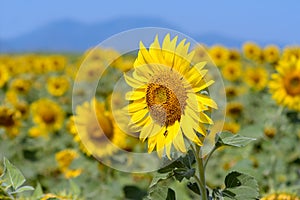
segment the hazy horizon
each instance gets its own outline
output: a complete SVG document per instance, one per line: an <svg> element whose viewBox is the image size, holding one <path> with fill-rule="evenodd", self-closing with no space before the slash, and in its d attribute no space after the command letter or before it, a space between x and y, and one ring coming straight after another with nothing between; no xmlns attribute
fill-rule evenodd
<svg viewBox="0 0 300 200"><path fill-rule="evenodd" d="M201 34L210 32L235 38L259 40L267 40L276 41L293 44L300 44L300 29L297 24L300 22L300 16L298 13L300 2L295 0L284 2L267 0L258 3L254 2L250 2L228 1L224 2L213 0L208 2L193 1L188 4L166 1L155 0L150 2L142 2L135 0L128 2L120 2L115 0L109 1L97 1L93 0L86 2L77 2L66 0L61 2L57 0L42 2L35 0L30 0L16 3L15 1L1 0L2 8L0 15L0 39L8 39L16 37L32 31L51 23L62 20L68 20L77 21L81 23L90 24L99 23L122 17L146 17L160 19L180 28L188 33Z"/></svg>

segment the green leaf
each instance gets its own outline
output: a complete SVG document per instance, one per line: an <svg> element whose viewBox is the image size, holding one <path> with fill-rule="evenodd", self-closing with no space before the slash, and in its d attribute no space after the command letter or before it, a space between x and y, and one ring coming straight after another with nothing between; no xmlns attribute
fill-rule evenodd
<svg viewBox="0 0 300 200"><path fill-rule="evenodd" d="M153 189L152 190L149 194L150 199L153 200L166 200L166 199L168 195L168 187L166 186L161 185L163 186L156 187Z"/></svg>
<svg viewBox="0 0 300 200"><path fill-rule="evenodd" d="M239 135L240 134L233 134L229 132L223 132L221 133L216 135L216 147L225 146L241 147L245 146L251 142L257 139L253 138L251 138Z"/></svg>
<svg viewBox="0 0 300 200"><path fill-rule="evenodd" d="M34 191L32 195L33 200L34 199L38 199L42 197L43 195L43 191L41 186L40 183L38 183L35 190Z"/></svg>
<svg viewBox="0 0 300 200"><path fill-rule="evenodd" d="M125 194L126 199L131 200L140 200L144 198L147 194L147 192L135 186L125 186L123 189L123 190Z"/></svg>
<svg viewBox="0 0 300 200"><path fill-rule="evenodd" d="M70 179L70 181L69 181L71 193L75 196L79 196L81 192L79 187L74 181Z"/></svg>
<svg viewBox="0 0 300 200"><path fill-rule="evenodd" d="M172 177L174 175L171 173L167 174L156 174L154 178L153 178L151 183L149 187L151 188L158 184L159 182L164 181Z"/></svg>
<svg viewBox="0 0 300 200"><path fill-rule="evenodd" d="M184 157L180 156L178 159L162 168L157 171L160 173L166 173L172 171L177 168L191 168L192 166L195 162L195 157L192 151L190 149Z"/></svg>
<svg viewBox="0 0 300 200"><path fill-rule="evenodd" d="M20 187L16 190L13 192L11 192L11 194L20 193L26 191L30 191L34 190L34 188L30 186L24 186Z"/></svg>
<svg viewBox="0 0 300 200"><path fill-rule="evenodd" d="M19 169L18 169L5 158L4 159L4 167L6 172L9 179L10 184L12 185L14 190L16 190L24 183L26 179L25 178L22 174Z"/></svg>
<svg viewBox="0 0 300 200"><path fill-rule="evenodd" d="M195 193L199 195L201 195L201 193L197 183L193 183L189 182L187 185L187 187Z"/></svg>
<svg viewBox="0 0 300 200"><path fill-rule="evenodd" d="M185 177L188 181L195 173L195 169L193 167L192 169L186 168L177 168L179 169L175 169L174 172L173 170L175 178L179 181L181 182Z"/></svg>
<svg viewBox="0 0 300 200"><path fill-rule="evenodd" d="M170 188L168 188L168 191L166 200L176 200L176 198L175 191Z"/></svg>
<svg viewBox="0 0 300 200"><path fill-rule="evenodd" d="M226 188L222 191L222 195L230 199L241 200L247 199L249 200L253 199L254 200L258 198L259 194L257 181L251 176L234 171L228 174L225 179L225 184Z"/></svg>

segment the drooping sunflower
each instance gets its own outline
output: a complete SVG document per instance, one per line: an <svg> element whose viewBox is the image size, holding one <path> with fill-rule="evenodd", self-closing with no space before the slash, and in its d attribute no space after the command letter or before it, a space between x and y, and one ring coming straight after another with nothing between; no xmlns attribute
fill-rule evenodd
<svg viewBox="0 0 300 200"><path fill-rule="evenodd" d="M76 114L74 117L74 124L77 130L77 134L75 129L71 127L72 129L72 133L76 137L73 139L80 143L82 151L88 155L93 155L98 158L103 158L111 155L120 149L124 148L126 144L126 135L118 127L112 117L112 114L108 111L106 111L104 104L99 102L94 98L91 102L86 102L81 105L77 106L76 110Z"/></svg>
<svg viewBox="0 0 300 200"><path fill-rule="evenodd" d="M200 146L203 144L197 132L205 137L206 133L205 124L212 124L213 122L205 112L211 108L217 108L217 104L208 96L201 93L204 89L213 84L213 80L206 82L204 78L208 70L204 69L206 62L202 62L192 65L191 61L194 55L194 51L188 52L190 43L186 43L186 39L182 39L177 46L177 36L172 39L169 34L166 34L161 46L157 35L148 50L144 45L141 41L137 59L134 64L134 70L132 75L123 74L128 85L132 86L132 91L126 92L126 99L129 100L129 105L124 108L128 113L131 119L130 125L134 125L140 133L139 138L143 141L148 140L148 153L152 152L155 146L159 157L162 157L165 149L167 157L171 159L170 153L172 145L178 150L182 152L186 152L184 138L187 138Z"/></svg>
<svg viewBox="0 0 300 200"><path fill-rule="evenodd" d="M271 79L269 85L270 91L272 95L272 98L280 105L286 106L291 109L295 110L300 111L300 58L299 60L287 61L283 61L279 62L279 65L275 69L279 72L271 75Z"/></svg>
<svg viewBox="0 0 300 200"><path fill-rule="evenodd" d="M39 99L31 104L31 109L34 123L47 129L48 130L52 131L56 131L60 129L62 127L64 119L64 112L60 106L55 102L51 100L47 99Z"/></svg>

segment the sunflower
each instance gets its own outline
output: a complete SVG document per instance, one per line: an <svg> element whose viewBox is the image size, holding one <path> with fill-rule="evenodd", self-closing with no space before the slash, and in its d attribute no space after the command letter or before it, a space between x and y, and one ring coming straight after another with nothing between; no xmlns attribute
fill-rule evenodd
<svg viewBox="0 0 300 200"><path fill-rule="evenodd" d="M276 192L278 193L274 193L264 196L266 197L264 197L259 200L300 200L300 198L296 195L284 192Z"/></svg>
<svg viewBox="0 0 300 200"><path fill-rule="evenodd" d="M10 89L13 90L19 94L24 94L28 93L29 89L30 91L31 85L31 81L26 79L20 78L16 78L18 79L15 79L11 82Z"/></svg>
<svg viewBox="0 0 300 200"><path fill-rule="evenodd" d="M237 102L229 102L226 107L226 115L234 118L237 118L241 116L243 109L243 105L241 103Z"/></svg>
<svg viewBox="0 0 300 200"><path fill-rule="evenodd" d="M55 158L58 165L59 170L64 174L65 178L70 179L70 178L74 178L78 176L82 173L82 168L72 169L70 167L74 160L76 160L79 156L79 155L75 150L71 149L65 149L55 154Z"/></svg>
<svg viewBox="0 0 300 200"><path fill-rule="evenodd" d="M300 111L300 58L299 60L289 61L281 61L277 67L276 66L277 73L272 74L269 86L272 97L279 105L287 106L288 108Z"/></svg>
<svg viewBox="0 0 300 200"><path fill-rule="evenodd" d="M277 132L276 128L271 126L266 126L264 129L264 135L269 138L273 138L276 134Z"/></svg>
<svg viewBox="0 0 300 200"><path fill-rule="evenodd" d="M81 149L88 155L92 154L98 158L103 158L111 155L116 152L120 148L124 148L126 144L126 135L120 130L115 122L112 117L112 114L108 111L105 110L104 104L99 102L94 98L91 102L86 102L76 108L76 114L74 117L74 122L77 129L77 132L80 137L81 141L77 141L85 145ZM75 129L71 129L73 134L76 136L74 133Z"/></svg>
<svg viewBox="0 0 300 200"><path fill-rule="evenodd" d="M62 76L58 76L60 77L50 77L47 81L47 89L50 94L54 96L60 96L64 95L67 91L69 87L69 82L67 78L68 77Z"/></svg>
<svg viewBox="0 0 300 200"><path fill-rule="evenodd" d="M257 91L263 90L266 86L268 82L268 74L266 70L262 67L248 67L245 72L245 80L246 84L252 88Z"/></svg>
<svg viewBox="0 0 300 200"><path fill-rule="evenodd" d="M227 48L220 45L214 45L216 46L212 46L209 50L209 54L213 61L218 67L222 67L227 61L229 57L229 52Z"/></svg>
<svg viewBox="0 0 300 200"><path fill-rule="evenodd" d="M240 62L227 62L222 69L222 73L224 78L230 81L235 81L239 79L241 77L242 73L242 67Z"/></svg>
<svg viewBox="0 0 300 200"><path fill-rule="evenodd" d="M241 57L239 50L235 49L229 49L228 61L238 61L242 58Z"/></svg>
<svg viewBox="0 0 300 200"><path fill-rule="evenodd" d="M61 55L50 55L52 56L48 56L49 67L49 71L61 71L65 68L67 61L65 57Z"/></svg>
<svg viewBox="0 0 300 200"><path fill-rule="evenodd" d="M33 117L33 120L36 124L45 128L48 130L56 131L60 129L62 127L64 119L64 113L61 107L55 102L51 100L47 99L39 99L31 104L31 109Z"/></svg>
<svg viewBox="0 0 300 200"><path fill-rule="evenodd" d="M238 132L240 129L240 124L239 124L235 122L225 122L223 127L223 131L228 131L234 134L238 133Z"/></svg>
<svg viewBox="0 0 300 200"><path fill-rule="evenodd" d="M261 50L260 46L253 42L245 42L247 43L243 44L243 48L242 46L243 52L246 58L253 60L259 60L261 55L262 50Z"/></svg>
<svg viewBox="0 0 300 200"><path fill-rule="evenodd" d="M217 108L216 104L210 97L200 93L214 82L213 81L205 82L204 77L208 70L204 70L205 62L201 62L191 67L191 61L194 55L194 51L188 53L190 43L186 43L186 39L182 40L176 47L178 37L170 38L170 34L166 34L161 47L157 36L156 36L148 51L142 42L140 42L140 48L137 59L134 64L134 69L132 76L124 74L125 80L133 89L126 93L126 99L130 101L129 105L124 108L131 118L130 124L137 128L140 133L139 138L143 141L148 140L148 153L153 152L155 145L159 157L161 158L166 148L166 154L170 160L170 154L172 143L177 150L186 153L186 149L183 135L201 147L203 138L206 134L205 124L212 124L213 122L205 112L211 108ZM202 135L200 138L197 133Z"/></svg>
<svg viewBox="0 0 300 200"><path fill-rule="evenodd" d="M19 133L19 127L21 123L20 119L21 115L18 111L12 108L2 105L4 106L0 106L0 128L4 128L8 136L12 138L18 135Z"/></svg>
<svg viewBox="0 0 300 200"><path fill-rule="evenodd" d="M4 85L9 79L9 74L5 66L4 65L0 65L0 87L1 89Z"/></svg>
<svg viewBox="0 0 300 200"><path fill-rule="evenodd" d="M290 47L286 47L283 52L282 59L283 60L287 61L291 61L293 59L300 59L300 47L298 46L288 46Z"/></svg>
<svg viewBox="0 0 300 200"><path fill-rule="evenodd" d="M231 86L233 85L229 86L226 86L225 90L226 94L226 98L231 99L232 99L239 96L243 93L243 88L235 86Z"/></svg>
<svg viewBox="0 0 300 200"><path fill-rule="evenodd" d="M266 46L263 50L263 54L265 58L266 61L270 63L274 63L278 61L280 57L280 52L279 48L275 45L270 45Z"/></svg>

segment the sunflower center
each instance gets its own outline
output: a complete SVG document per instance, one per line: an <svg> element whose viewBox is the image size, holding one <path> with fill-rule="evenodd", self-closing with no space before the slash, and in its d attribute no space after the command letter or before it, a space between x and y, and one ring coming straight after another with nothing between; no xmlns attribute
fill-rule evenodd
<svg viewBox="0 0 300 200"><path fill-rule="evenodd" d="M294 96L299 95L300 93L300 74L291 74L290 76L286 77L285 82L284 80L284 85L286 90L289 95Z"/></svg>
<svg viewBox="0 0 300 200"><path fill-rule="evenodd" d="M7 115L0 115L0 126L10 127L14 125L15 123L14 118L13 120L13 115L11 114Z"/></svg>
<svg viewBox="0 0 300 200"><path fill-rule="evenodd" d="M186 101L187 97L186 93L186 89L183 84L181 76L178 73L168 70L160 72L158 75L152 77L152 81L148 85L146 92L146 102L151 116L154 121L162 126L169 126L173 125L176 121L180 121L183 111L186 105Z"/></svg>
<svg viewBox="0 0 300 200"><path fill-rule="evenodd" d="M180 121L181 115L181 107L177 97L175 93L170 89L165 86L153 83L152 83L148 85L147 92L146 101L149 108L151 117L158 123L162 125L168 126L174 124L176 120Z"/></svg>
<svg viewBox="0 0 300 200"><path fill-rule="evenodd" d="M42 120L47 124L53 124L56 120L55 114L50 112L49 113L42 115Z"/></svg>

